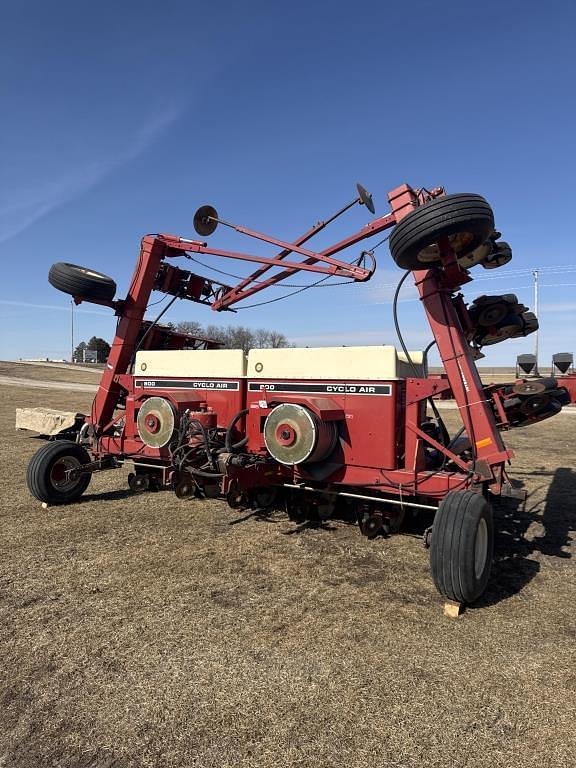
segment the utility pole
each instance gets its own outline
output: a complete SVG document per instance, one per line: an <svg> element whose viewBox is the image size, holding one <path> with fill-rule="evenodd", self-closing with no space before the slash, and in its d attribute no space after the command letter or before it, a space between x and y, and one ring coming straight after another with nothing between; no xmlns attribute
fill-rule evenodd
<svg viewBox="0 0 576 768"><path fill-rule="evenodd" d="M534 283L534 312L537 318L539 318L538 290L538 282L539 270L535 268L532 272ZM536 330L535 335L534 333L535 338L534 345L535 343L534 351L534 355L536 360L535 371L535 375L539 375L538 362L539 334L539 330Z"/></svg>
<svg viewBox="0 0 576 768"><path fill-rule="evenodd" d="M71 306L71 362L74 363L74 348L75 350L74 343L74 300L72 299L70 300Z"/></svg>

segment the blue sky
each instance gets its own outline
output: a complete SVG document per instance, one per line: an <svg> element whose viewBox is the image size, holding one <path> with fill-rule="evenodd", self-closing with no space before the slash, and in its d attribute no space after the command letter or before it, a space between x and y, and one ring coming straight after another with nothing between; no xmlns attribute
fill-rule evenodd
<svg viewBox="0 0 576 768"><path fill-rule="evenodd" d="M115 277L122 295L127 288L142 234L163 231L193 237L192 214L203 203L215 204L223 218L290 240L352 199L358 180L373 193L378 216L387 212L386 192L401 183L484 194L494 208L497 226L514 249L511 265L494 272L476 268L465 296L516 291L523 302L531 306L531 268L541 268L540 361L546 365L554 351L576 351L575 157L574 152L576 6L571 2L410 2L220 2L212 5L190 2L22 2L3 5L0 61L3 114L0 147L0 247L4 275L0 289L0 358L67 357L70 349L70 301L46 282L50 264L59 260L89 266ZM268 306L222 314L179 301L166 318L279 329L298 345L394 343L390 287L400 276L385 245L377 250L378 270L371 283L311 290ZM431 338L422 310L408 286L399 310L408 346L419 349ZM85 304L75 311L76 341L97 334L111 340L115 324L110 312ZM353 232L368 220L366 209L356 207L314 240L319 248ZM506 364L533 348L533 337L487 348L486 364ZM268 248L221 228L209 239L212 245L269 254ZM213 266L246 275L242 263L214 261ZM273 298L289 291L273 288L256 300Z"/></svg>

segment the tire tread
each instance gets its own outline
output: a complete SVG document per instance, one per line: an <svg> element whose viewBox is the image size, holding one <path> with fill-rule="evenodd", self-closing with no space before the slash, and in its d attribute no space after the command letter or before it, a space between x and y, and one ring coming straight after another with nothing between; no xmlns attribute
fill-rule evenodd
<svg viewBox="0 0 576 768"><path fill-rule="evenodd" d="M490 206L484 198L474 193L458 193L436 198L415 209L399 222L391 234L389 244L391 253L398 266L407 269L426 269L430 264L417 261L417 254L422 248L435 242L441 237L461 231L465 231L465 225L470 226L474 236L473 241L457 255L463 256L472 251L485 240L494 227L494 217Z"/></svg>
<svg viewBox="0 0 576 768"><path fill-rule="evenodd" d="M48 279L51 285L57 289L67 294L84 298L105 301L113 300L117 287L115 281L106 275L95 272L91 275L81 272L85 268L65 262L57 262L50 268Z"/></svg>
<svg viewBox="0 0 576 768"><path fill-rule="evenodd" d="M481 494L470 490L450 492L440 504L434 520L430 553L431 570L434 582L439 592L446 598L462 603L469 603L477 599L484 590L489 577L493 544L493 527L491 507ZM478 580L474 572L474 559L476 532L479 522L484 517L488 526L488 565Z"/></svg>

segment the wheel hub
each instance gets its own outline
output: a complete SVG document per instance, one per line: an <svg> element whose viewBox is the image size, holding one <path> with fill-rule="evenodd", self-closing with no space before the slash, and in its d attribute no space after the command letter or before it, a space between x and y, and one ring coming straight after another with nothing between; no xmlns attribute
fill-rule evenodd
<svg viewBox="0 0 576 768"><path fill-rule="evenodd" d="M74 488L78 482L78 478L70 478L70 471L79 467L81 463L74 457L71 456L58 459L53 465L50 471L50 480L54 489L62 492Z"/></svg>

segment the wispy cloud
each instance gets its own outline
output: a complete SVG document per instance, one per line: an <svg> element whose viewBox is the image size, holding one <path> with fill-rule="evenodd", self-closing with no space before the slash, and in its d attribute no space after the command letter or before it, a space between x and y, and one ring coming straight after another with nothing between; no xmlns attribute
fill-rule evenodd
<svg viewBox="0 0 576 768"><path fill-rule="evenodd" d="M31 308L36 309L50 310L70 312L71 310L70 306L53 305L45 304L31 303L12 300L0 299L0 305L15 307ZM110 316L109 312L87 309L79 309L74 306L74 312L78 312L84 314L90 314L102 316Z"/></svg>
<svg viewBox="0 0 576 768"><path fill-rule="evenodd" d="M0 203L0 243L7 241L24 231L44 216L92 188L115 170L139 157L173 124L179 119L183 110L179 108L173 108L164 111L160 116L143 125L127 143L127 147L113 156L93 160L69 170L56 179L29 188L10 190L10 199Z"/></svg>

